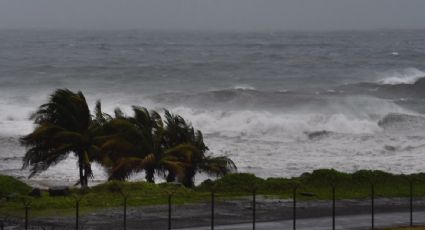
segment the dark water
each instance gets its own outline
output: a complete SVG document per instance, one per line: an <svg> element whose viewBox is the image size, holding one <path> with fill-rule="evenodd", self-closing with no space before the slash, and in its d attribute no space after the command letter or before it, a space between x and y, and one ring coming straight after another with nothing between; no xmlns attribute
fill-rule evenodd
<svg viewBox="0 0 425 230"><path fill-rule="evenodd" d="M416 172L421 170L425 157L422 153L425 147L425 102L425 31L389 31L347 32L221 33L122 31L22 31L2 30L0 37L0 172L24 177L27 172L19 170L24 149L18 146L17 137L31 131L31 123L27 120L29 113L45 100L54 89L63 87L83 91L92 105L99 98L110 113L117 106L130 113L130 105L140 105L155 109L168 108L186 118L206 134L206 141L214 154L226 154L234 159L240 170L255 173L260 176L291 176L318 168L331 167L346 171L367 168L380 169L395 172ZM71 158L34 179L46 183L71 183L76 179L75 160ZM104 179L102 169L96 168L96 179Z"/></svg>

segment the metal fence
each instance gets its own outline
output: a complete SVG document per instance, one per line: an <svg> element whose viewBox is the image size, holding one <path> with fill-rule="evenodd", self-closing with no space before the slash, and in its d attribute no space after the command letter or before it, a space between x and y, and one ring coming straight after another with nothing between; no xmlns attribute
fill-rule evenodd
<svg viewBox="0 0 425 230"><path fill-rule="evenodd" d="M27 200L23 202L22 210L23 214L23 219L0 217L0 230L24 229L39 230L47 230L62 229L61 226L38 223L32 224L30 219L31 207L31 202ZM214 230L216 226L216 218L217 212L216 208L217 202L217 198L220 194L212 190L209 194L209 200L207 204L209 211L209 221L210 229ZM297 217L299 197L300 193L297 186L292 187L291 212L292 229L297 230L297 221L301 218ZM331 194L330 207L331 219L329 229L336 230L337 210L336 204L339 202L336 192L338 188L334 185L330 187ZM245 201L249 202L251 212L250 223L252 223L252 230L256 229L258 216L257 209L257 199L259 195L257 190L253 189L249 199ZM174 193L169 193L166 197L166 205L164 206L166 209L166 215L163 219L166 223L166 229L173 229L173 205ZM376 197L375 188L375 184L370 184L369 204L370 224L370 229L375 229L376 204L375 203ZM413 182L409 181L409 196L406 200L406 207L408 207L408 218L406 222L410 226L414 226L414 206L415 204L413 194ZM75 196L75 202L74 206L75 214L75 221L73 226L67 226L67 230L69 228L79 230L85 229L86 223L81 220L80 211L80 203L83 198ZM128 220L127 216L128 212L128 195L122 193L122 199L123 203L120 218L121 225L115 228L124 230L128 229Z"/></svg>

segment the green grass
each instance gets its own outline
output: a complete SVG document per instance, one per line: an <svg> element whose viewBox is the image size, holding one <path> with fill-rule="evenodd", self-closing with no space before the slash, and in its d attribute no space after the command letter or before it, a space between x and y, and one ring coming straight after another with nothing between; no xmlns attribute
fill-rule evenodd
<svg viewBox="0 0 425 230"><path fill-rule="evenodd" d="M293 187L297 187L298 193L313 193L314 197L308 197L298 196L302 199L331 199L332 195L332 185L336 186L336 195L337 199L357 199L366 198L370 196L371 183L375 184L375 193L377 197L405 197L409 196L409 180L414 180L414 196L425 196L425 183L418 183L425 180L425 174L399 175L395 175L379 171L368 171L364 170L353 173L342 173L334 170L323 169L317 170L312 173L305 173L299 177L287 179L288 178L274 178L262 179L250 174L232 174L215 181L206 181L196 188L196 191L209 191L213 189L219 193L225 194L230 193L249 194L255 186L258 194L277 195L283 198L291 198Z"/></svg>
<svg viewBox="0 0 425 230"><path fill-rule="evenodd" d="M377 197L409 197L409 180L414 180L414 197L425 197L425 183L419 183L425 181L425 174L403 175L395 175L379 171L360 171L351 174L324 169L305 174L295 178L274 178L262 179L248 173L231 174L215 181L207 180L195 188L191 189L171 184L152 184L144 182L122 182L112 181L91 188L82 194L78 189L73 189L70 196L64 197L49 197L45 191L41 198L29 198L24 196L8 201L0 201L0 215L22 216L23 212L23 200L31 200L31 216L47 216L51 214L60 215L69 215L74 213L75 197L81 197L80 205L82 213L87 213L94 210L122 206L123 202L123 193L128 195L128 206L166 204L169 193L173 193L173 204L193 203L206 201L210 200L210 192L214 190L218 199L235 199L250 195L255 187L257 194L282 198L291 198L293 189L296 186L299 199L332 199L331 186L336 185L336 199L354 199L369 198L371 183L375 183L375 193ZM13 193L25 194L31 189L21 182L9 177L0 177L2 194ZM315 196L302 196L301 193L311 193Z"/></svg>
<svg viewBox="0 0 425 230"><path fill-rule="evenodd" d="M20 181L10 176L8 176L0 175L0 197L4 197L11 194L22 195L29 193L31 191L31 187Z"/></svg>

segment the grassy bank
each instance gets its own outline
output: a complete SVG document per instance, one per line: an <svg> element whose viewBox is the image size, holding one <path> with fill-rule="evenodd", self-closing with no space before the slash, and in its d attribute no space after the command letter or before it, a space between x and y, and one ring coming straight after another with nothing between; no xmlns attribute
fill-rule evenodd
<svg viewBox="0 0 425 230"><path fill-rule="evenodd" d="M31 191L31 187L30 187L24 183L12 177L8 176L0 175L0 198L5 197L12 194L21 195L22 195L26 194Z"/></svg>
<svg viewBox="0 0 425 230"><path fill-rule="evenodd" d="M178 204L208 201L212 190L216 192L218 199L225 199L241 197L251 194L254 187L258 194L282 198L292 198L292 189L296 186L299 199L331 199L331 185L336 186L336 199L360 199L369 197L371 184L375 183L375 193L377 197L409 197L409 180L414 181L414 197L425 197L425 174L403 175L395 175L379 171L359 171L355 173L343 173L332 170L318 170L311 173L307 173L295 178L274 178L262 179L250 174L231 174L215 181L207 180L195 188L191 189L173 184L152 184L144 182L108 182L91 188L84 193L77 189L73 189L70 196L62 197L50 197L44 191L41 198L29 198L24 196L31 189L24 184L10 177L0 176L0 193L3 197L7 194L14 193L19 195L8 200L2 199L0 203L0 215L21 215L24 201L31 201L32 216L39 216L48 215L52 213L65 215L73 213L73 209L75 205L75 199L81 197L81 204L82 212L89 212L95 209L117 207L123 205L123 194L128 195L128 206L163 204L167 203L168 194L173 193L173 203Z"/></svg>

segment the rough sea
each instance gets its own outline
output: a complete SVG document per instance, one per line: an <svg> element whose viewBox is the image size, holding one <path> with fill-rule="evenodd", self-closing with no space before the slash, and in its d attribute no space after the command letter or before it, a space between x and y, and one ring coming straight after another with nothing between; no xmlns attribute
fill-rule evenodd
<svg viewBox="0 0 425 230"><path fill-rule="evenodd" d="M319 32L286 32L264 33L229 32L98 31L0 30L0 173L25 178L29 173L21 168L25 149L19 145L18 138L30 132L34 126L28 117L57 87L83 91L92 109L96 100L101 99L106 112L112 113L114 108L119 107L131 115L131 105L140 105L152 109L166 108L184 117L205 134L205 141L213 154L227 155L234 160L240 172L249 172L261 177L290 177L321 168L332 168L348 172L364 169L377 169L397 173L410 173L424 171L425 157L425 31L402 30ZM71 156L67 159L29 181L43 187L55 184L75 184L78 174L75 158ZM100 166L94 165L95 182L105 180L105 174ZM198 182L206 177L200 175Z"/></svg>

